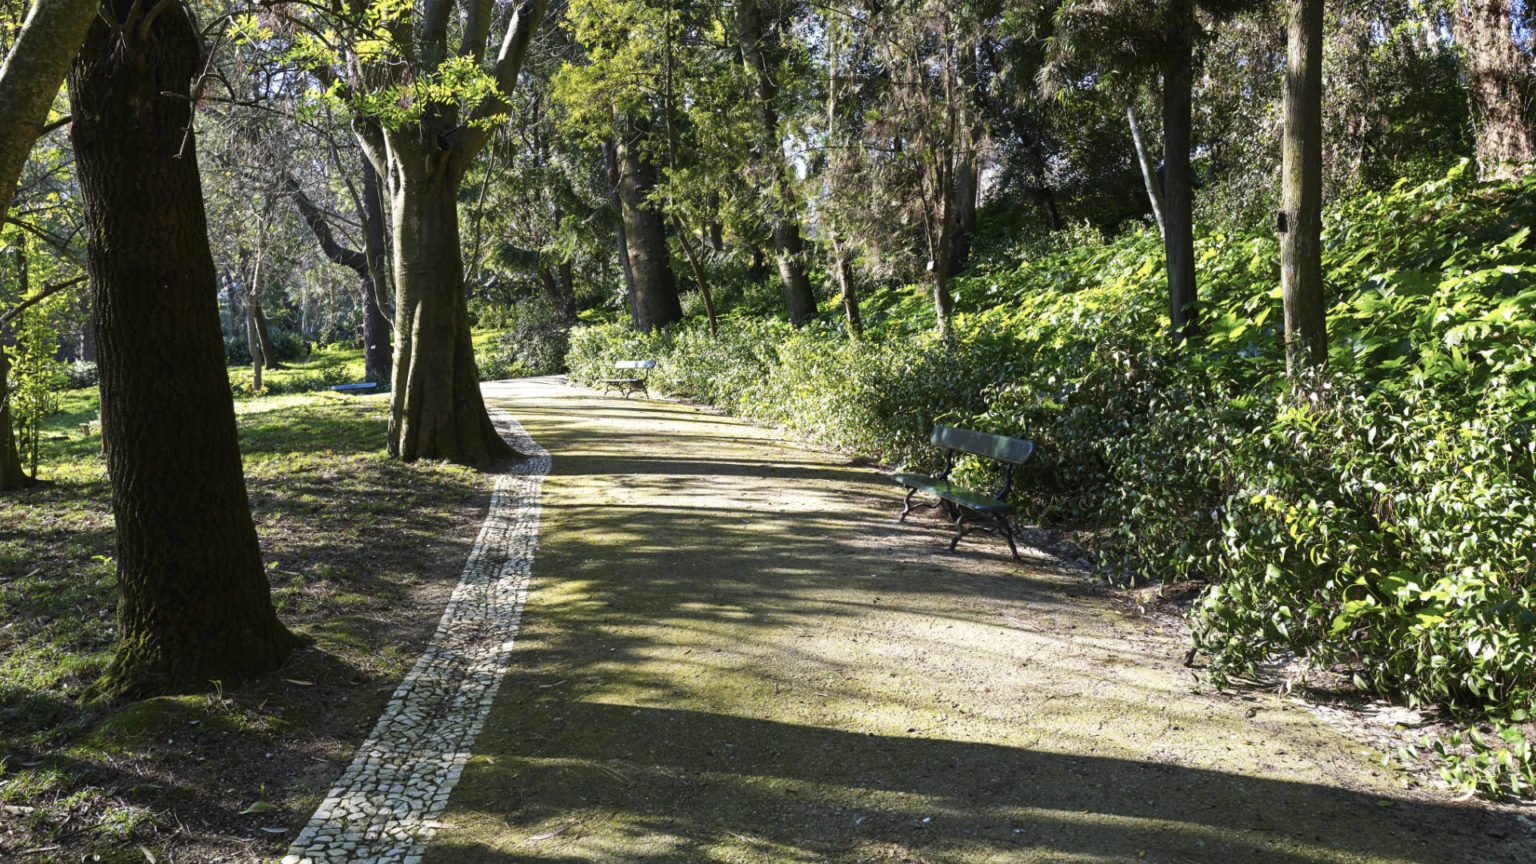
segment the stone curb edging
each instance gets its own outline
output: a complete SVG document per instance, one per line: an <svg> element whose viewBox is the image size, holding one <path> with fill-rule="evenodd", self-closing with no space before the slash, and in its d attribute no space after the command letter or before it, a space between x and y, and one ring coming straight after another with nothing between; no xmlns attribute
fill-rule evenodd
<svg viewBox="0 0 1536 864"><path fill-rule="evenodd" d="M486 519L430 644L396 690L371 733L282 859L282 864L335 864L366 861L372 864L418 864L480 732L506 670L523 609L538 536L542 480L550 469L551 457L508 412L490 408L491 418L504 438L529 457L498 478Z"/></svg>

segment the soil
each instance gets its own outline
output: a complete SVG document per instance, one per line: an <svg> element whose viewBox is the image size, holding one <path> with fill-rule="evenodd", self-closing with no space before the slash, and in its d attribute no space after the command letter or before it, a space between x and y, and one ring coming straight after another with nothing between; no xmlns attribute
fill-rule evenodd
<svg viewBox="0 0 1536 864"><path fill-rule="evenodd" d="M972 535L950 554L945 524L896 520L902 497L886 475L843 457L792 446L775 432L680 404L604 397L547 379L487 387L555 457L544 487L541 541L513 664L427 862L1012 862L1035 861L1306 862L1510 862L1536 860L1531 827L1521 811L1457 800L1379 765L1375 753L1292 699L1271 692L1213 693L1183 665L1187 645L1177 614L1157 614L1038 549L1015 564L999 539Z"/></svg>

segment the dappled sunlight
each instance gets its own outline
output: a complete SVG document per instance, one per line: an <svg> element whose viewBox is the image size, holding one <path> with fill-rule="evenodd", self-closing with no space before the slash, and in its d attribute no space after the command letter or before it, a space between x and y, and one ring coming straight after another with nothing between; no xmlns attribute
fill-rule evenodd
<svg viewBox="0 0 1536 864"><path fill-rule="evenodd" d="M943 525L896 522L900 493L884 476L827 454L785 447L766 430L715 416L697 427L693 408L635 400L621 408L551 384L527 383L504 403L553 454L528 610L506 683L430 854L437 861L1089 861L1160 860L1440 862L1449 859L1404 828L1421 819L1459 820L1458 809L1417 804L1385 788L1357 792L1324 779L1365 774L1365 760L1301 710L1272 697L1256 705L1196 691L1176 660L1179 638L1109 610L1078 577L1012 563L996 538L975 538L964 555L945 552Z"/></svg>

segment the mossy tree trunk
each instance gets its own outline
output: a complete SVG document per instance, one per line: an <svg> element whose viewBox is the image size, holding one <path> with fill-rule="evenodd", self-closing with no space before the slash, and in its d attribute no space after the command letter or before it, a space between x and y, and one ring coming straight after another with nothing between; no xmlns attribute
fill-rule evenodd
<svg viewBox="0 0 1536 864"><path fill-rule="evenodd" d="M1304 367L1324 365L1328 352L1321 255L1322 181L1322 49L1324 18L1323 0L1289 0L1289 31L1286 85L1284 93L1284 130L1280 230L1282 289L1288 372L1294 379Z"/></svg>
<svg viewBox="0 0 1536 864"><path fill-rule="evenodd" d="M1536 76L1529 58L1522 53L1513 36L1512 7L1510 0L1460 0L1452 14L1454 36L1463 53L1463 62L1475 134L1475 150L1481 178L1507 178L1523 174L1536 159L1536 133L1532 127L1532 101L1536 94Z"/></svg>
<svg viewBox="0 0 1536 864"><path fill-rule="evenodd" d="M110 0L92 25L69 79L73 138L84 208L101 383L101 409L117 530L118 648L96 692L109 699L191 691L273 670L286 660L297 641L275 617L244 484L232 399L223 360L213 266L190 121L189 83L202 67L199 33L185 7Z"/></svg>

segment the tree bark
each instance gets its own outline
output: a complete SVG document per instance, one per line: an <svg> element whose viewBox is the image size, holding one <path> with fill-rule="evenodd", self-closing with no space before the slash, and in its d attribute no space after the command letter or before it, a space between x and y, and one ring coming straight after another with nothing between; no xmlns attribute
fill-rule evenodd
<svg viewBox="0 0 1536 864"><path fill-rule="evenodd" d="M644 151L644 140L648 131L644 124L631 119L625 122L625 135L618 145L616 155L619 172L618 192L621 201L625 240L634 285L632 310L636 329L648 331L680 321L683 316L667 247L664 217L648 199L656 183L655 167Z"/></svg>
<svg viewBox="0 0 1536 864"><path fill-rule="evenodd" d="M949 246L949 274L959 273L968 262L975 228L979 191L978 165L976 155L972 151L958 159L955 168L955 211Z"/></svg>
<svg viewBox="0 0 1536 864"><path fill-rule="evenodd" d="M1194 20L1192 11L1171 25L1166 37L1173 56L1163 70L1163 115L1165 150L1164 157L1164 179L1166 231L1165 240L1169 294L1170 327L1175 343L1197 337L1199 326L1193 231L1193 192L1191 163Z"/></svg>
<svg viewBox="0 0 1536 864"><path fill-rule="evenodd" d="M1454 36L1462 51L1475 134L1475 152L1479 167L1479 176L1485 179L1510 178L1524 174L1536 158L1536 139L1531 126L1534 73L1529 59L1522 54L1512 35L1512 13L1510 0L1461 0L1452 14Z"/></svg>
<svg viewBox="0 0 1536 864"><path fill-rule="evenodd" d="M1284 95L1284 129L1280 231L1282 288L1288 373L1294 380L1306 366L1323 366L1328 352L1321 255L1322 165L1322 52L1324 17L1323 0L1289 0L1289 31L1287 73Z"/></svg>
<svg viewBox="0 0 1536 864"><path fill-rule="evenodd" d="M263 370L265 363L265 353L262 348L260 339L258 335L259 329L256 304L253 296L247 294L246 313L246 331L248 352L250 356L253 374L253 391L259 394L263 387Z"/></svg>
<svg viewBox="0 0 1536 864"><path fill-rule="evenodd" d="M1163 210L1162 197L1157 187L1155 168L1143 141L1134 108L1127 106L1126 114L1135 150L1147 193L1150 207L1157 227L1162 237L1167 238L1167 230Z"/></svg>
<svg viewBox="0 0 1536 864"><path fill-rule="evenodd" d="M393 363L392 333L390 321L389 285L390 275L387 260L387 223L381 200L378 175L372 163L364 155L359 169L362 176L362 222L367 275L359 274L359 288L366 294L362 299L364 315L365 374L368 379L386 387L390 386Z"/></svg>
<svg viewBox="0 0 1536 864"><path fill-rule="evenodd" d="M100 0L35 0L0 69L0 143L0 222L6 217L22 171L68 70L100 5Z"/></svg>
<svg viewBox="0 0 1536 864"><path fill-rule="evenodd" d="M736 12L739 41L743 57L754 83L754 96L760 125L758 155L772 174L773 218L772 231L784 299L792 325L799 327L814 319L817 313L816 303L805 267L804 245L796 212L796 197L789 173L789 167L782 153L782 142L779 129L778 86L774 79L781 46L776 32L764 26L757 0L738 0Z"/></svg>
<svg viewBox="0 0 1536 864"><path fill-rule="evenodd" d="M440 459L481 466L516 454L495 429L485 409L471 342L460 245L457 194L462 175L448 159L429 159L426 152L401 152L413 144L404 140L392 140L396 181L390 197L396 285L396 344L389 443L391 454L406 461Z"/></svg>
<svg viewBox="0 0 1536 864"><path fill-rule="evenodd" d="M257 335L263 360L269 370L283 369L288 368L278 359L275 344L271 336L269 323L265 315L258 295L251 304L254 315Z"/></svg>
<svg viewBox="0 0 1536 864"><path fill-rule="evenodd" d="M10 362L5 352L3 342L0 342L0 491L10 491L29 487L35 481L25 472L14 434L13 420L9 405L9 378Z"/></svg>
<svg viewBox="0 0 1536 864"><path fill-rule="evenodd" d="M95 693L108 699L191 691L273 670L286 660L297 641L276 618L244 486L233 404L224 365L218 317L216 275L209 247L191 123L190 82L202 68L199 32L183 6L156 7L156 16L132 0L107 0L107 14L94 20L69 79L74 146L85 214L88 260L96 318L102 415L117 532L118 648ZM106 16L124 23L120 29L107 25Z"/></svg>
<svg viewBox="0 0 1536 864"><path fill-rule="evenodd" d="M482 466L517 453L495 430L481 396L469 325L457 203L457 196L468 166L489 141L498 114L507 111L527 50L544 14L546 0L526 0L510 15L494 61L485 55L495 5L489 0L455 3L444 0L424 0L386 25L403 44L417 49L404 58L358 60L351 64L356 89L373 93L399 85L399 94L414 94L406 79L435 76L450 62L461 61L486 70L491 87L473 108L442 102L416 106L422 113L408 122L386 126L367 121L353 124L354 134L383 182L390 212L395 290L395 345L388 451L400 460L437 459ZM460 11L459 49L449 48L449 18Z"/></svg>

